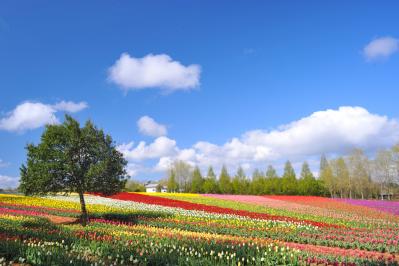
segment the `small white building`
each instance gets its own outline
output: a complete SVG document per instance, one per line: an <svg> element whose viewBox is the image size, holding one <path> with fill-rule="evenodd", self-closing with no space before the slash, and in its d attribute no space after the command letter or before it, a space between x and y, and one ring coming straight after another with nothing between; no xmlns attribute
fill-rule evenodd
<svg viewBox="0 0 399 266"><path fill-rule="evenodd" d="M157 192L157 189L159 185L158 183L150 183L145 186L147 194L148 193L153 193ZM165 186L161 186L161 191L159 192L166 193L167 191L167 187Z"/></svg>

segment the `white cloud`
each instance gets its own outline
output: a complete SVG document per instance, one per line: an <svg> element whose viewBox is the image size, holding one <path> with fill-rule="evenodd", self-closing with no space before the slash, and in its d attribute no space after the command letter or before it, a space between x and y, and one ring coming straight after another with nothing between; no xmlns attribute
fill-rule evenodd
<svg viewBox="0 0 399 266"><path fill-rule="evenodd" d="M167 171L172 164L173 164L174 160L172 157L161 157L156 165L153 170L157 172L163 172Z"/></svg>
<svg viewBox="0 0 399 266"><path fill-rule="evenodd" d="M189 90L198 86L199 82L201 69L199 65L194 64L186 66L177 61L173 61L171 57L165 54L161 54L157 55L149 54L141 58L135 58L126 53L123 53L120 58L116 61L114 65L109 68L108 79L126 90L135 90L149 88L160 88L168 91L185 90Z"/></svg>
<svg viewBox="0 0 399 266"><path fill-rule="evenodd" d="M276 157L303 156L315 155L323 153L343 152L353 147L359 147L368 150L387 146L392 144L399 139L399 125L398 121L386 118L388 117L369 113L366 109L359 107L341 107L337 110L328 110L316 112L309 116L280 127L276 130L270 131L257 130L248 132L243 136L242 141L246 144L252 147L264 147L268 148L270 152L269 156Z"/></svg>
<svg viewBox="0 0 399 266"><path fill-rule="evenodd" d="M150 160L158 159L158 163L153 167L153 171L165 171L174 160L183 160L193 165L197 165L203 168L212 165L218 169L222 164L226 164L230 169L235 169L240 165L247 169L254 167L265 168L268 162L290 159L295 163L301 163L305 160L311 161L315 156L319 157L322 153L331 154L337 154L344 153L355 147L363 148L367 151L372 151L382 147L391 146L399 141L399 121L387 117L371 113L361 107L346 106L334 110L330 109L316 112L308 116L279 127L274 130L254 130L246 132L240 137L233 138L222 145L218 145L204 141L200 141L188 148L180 148L176 145L176 141L162 136L147 146L145 142L141 142L135 148L132 142L118 147L124 153L126 158L131 161Z"/></svg>
<svg viewBox="0 0 399 266"><path fill-rule="evenodd" d="M363 52L367 60L371 60L370 61L383 58L387 58L399 50L399 40L388 36L389 37L384 37L375 39L369 43L364 47Z"/></svg>
<svg viewBox="0 0 399 266"><path fill-rule="evenodd" d="M147 145L146 142L142 141L136 146L134 146L134 142L119 145L117 148L125 157L126 159L134 161L141 161L147 159L161 158L160 157L173 155L177 153L176 141L163 136L162 136L155 139L151 144Z"/></svg>
<svg viewBox="0 0 399 266"><path fill-rule="evenodd" d="M55 110L63 111L73 113L75 113L87 108L88 106L89 105L85 102L81 102L77 103L70 101L62 101L60 102L59 102L54 105L53 106Z"/></svg>
<svg viewBox="0 0 399 266"><path fill-rule="evenodd" d="M145 135L149 136L158 137L167 135L167 130L166 126L158 123L152 118L148 116L143 116L137 121L137 125L139 129L139 132Z"/></svg>
<svg viewBox="0 0 399 266"><path fill-rule="evenodd" d="M19 182L19 178L15 177L6 176L2 175L0 175L0 188L6 189L9 188L16 188L18 186Z"/></svg>
<svg viewBox="0 0 399 266"><path fill-rule="evenodd" d="M138 164L132 163L128 163L126 167L127 174L131 177L133 177L137 175L140 171L142 167Z"/></svg>
<svg viewBox="0 0 399 266"><path fill-rule="evenodd" d="M80 103L66 102L62 101L53 105L45 104L38 102L25 102L15 107L15 109L7 113L4 117L0 119L0 130L12 131L17 132L23 132L27 130L35 129L43 126L47 124L55 124L60 123L55 114L59 111L77 112L87 107L87 103Z"/></svg>
<svg viewBox="0 0 399 266"><path fill-rule="evenodd" d="M52 106L40 103L26 102L19 105L5 117L0 120L0 129L8 131L15 131L22 132L30 129L34 129L43 126L47 124L55 124L59 122L55 115L56 111Z"/></svg>

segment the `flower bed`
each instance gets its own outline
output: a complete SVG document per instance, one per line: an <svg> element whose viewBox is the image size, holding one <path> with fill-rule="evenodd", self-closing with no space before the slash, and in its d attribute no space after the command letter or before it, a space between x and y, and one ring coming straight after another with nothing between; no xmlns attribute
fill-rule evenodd
<svg viewBox="0 0 399 266"><path fill-rule="evenodd" d="M124 194L110 198L91 195L85 195L90 217L90 224L86 228L76 223L55 224L51 218L70 218L53 214L76 215L80 200L77 195L49 197L45 198L0 196L0 264L39 265L179 265L399 265L395 254L399 253L399 228L397 223L389 221L382 228L355 228L336 226L316 226L298 219L276 219L276 215L251 216L246 213L260 213L208 205L214 202L220 204L219 199L197 195L187 195L178 200L140 194ZM261 210L256 197L228 196L228 204L245 201L248 205L253 204L255 210ZM205 198L206 204L197 204L184 200L191 200ZM275 204L275 208L284 207ZM307 208L305 204L298 205Z"/></svg>
<svg viewBox="0 0 399 266"><path fill-rule="evenodd" d="M110 197L110 198L122 200L138 202L159 205L163 206L180 208L188 210L196 210L208 212L213 213L235 215L253 218L257 219L276 220L283 221L298 222L322 227L325 226L339 227L337 225L333 225L321 222L317 222L309 220L299 220L292 217L272 215L265 213L260 213L243 210L235 210L221 207L189 202L181 200L171 199L164 198L156 196L140 194L136 193L119 193Z"/></svg>
<svg viewBox="0 0 399 266"><path fill-rule="evenodd" d="M374 209L381 211L387 212L392 214L399 215L399 202L395 201L372 200L370 200L350 199L333 199L339 202L343 202L354 205L362 206Z"/></svg>

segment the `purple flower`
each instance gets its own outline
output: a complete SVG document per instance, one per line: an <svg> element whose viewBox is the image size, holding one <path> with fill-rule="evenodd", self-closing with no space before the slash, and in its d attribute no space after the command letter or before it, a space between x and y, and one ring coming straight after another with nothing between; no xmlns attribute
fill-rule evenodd
<svg viewBox="0 0 399 266"><path fill-rule="evenodd" d="M397 201L392 201L374 200L370 200L350 199L336 199L336 200L345 202L351 204L361 206L363 206L375 209L385 212L391 213L397 215L399 215L399 202Z"/></svg>

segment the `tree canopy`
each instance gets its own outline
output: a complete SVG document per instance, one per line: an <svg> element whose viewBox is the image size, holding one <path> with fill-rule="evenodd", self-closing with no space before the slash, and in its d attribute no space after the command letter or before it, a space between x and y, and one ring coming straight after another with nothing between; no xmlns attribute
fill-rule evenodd
<svg viewBox="0 0 399 266"><path fill-rule="evenodd" d="M211 165L208 169L207 175L204 181L203 186L203 192L206 193L218 193L219 191L218 182L217 184L216 176L212 167Z"/></svg>
<svg viewBox="0 0 399 266"><path fill-rule="evenodd" d="M231 179L227 171L227 169L225 165L223 165L219 178L219 190L224 194L228 194L232 193L232 188Z"/></svg>
<svg viewBox="0 0 399 266"><path fill-rule="evenodd" d="M291 195L296 194L297 187L297 183L296 176L294 169L290 161L288 161L285 163L284 172L281 182L281 186L283 194Z"/></svg>
<svg viewBox="0 0 399 266"><path fill-rule="evenodd" d="M82 212L82 224L86 226L87 220L87 214L84 197L84 193L89 192L98 192L106 195L110 195L120 191L124 188L128 177L125 168L127 163L122 154L116 150L115 145L110 135L105 134L102 130L97 128L91 121L87 121L84 127L80 127L80 123L70 116L66 115L64 123L53 125L47 125L41 137L39 145L27 144L27 162L21 166L21 175L20 190L27 195L42 195L61 192L68 193L75 192L79 194Z"/></svg>
<svg viewBox="0 0 399 266"><path fill-rule="evenodd" d="M203 180L203 178L200 170L199 167L195 167L193 173L192 172L192 177L191 192L194 193L202 193L203 189L204 178Z"/></svg>

